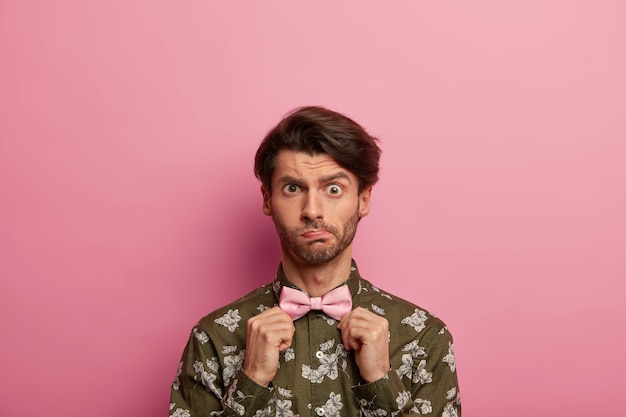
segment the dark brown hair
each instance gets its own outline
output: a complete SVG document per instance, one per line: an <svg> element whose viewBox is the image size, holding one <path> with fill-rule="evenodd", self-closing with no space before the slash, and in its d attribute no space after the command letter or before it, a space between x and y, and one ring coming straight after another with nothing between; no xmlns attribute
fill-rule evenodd
<svg viewBox="0 0 626 417"><path fill-rule="evenodd" d="M370 135L358 124L344 115L322 107L310 106L295 109L279 122L265 137L256 152L254 170L256 176L261 182L264 188L271 192L271 183L272 175L276 166L276 157L280 150L289 150L307 153L311 155L326 154L332 157L339 165L353 173L359 180L359 192L375 184L378 180L379 162L381 151L377 144L378 139Z"/></svg>

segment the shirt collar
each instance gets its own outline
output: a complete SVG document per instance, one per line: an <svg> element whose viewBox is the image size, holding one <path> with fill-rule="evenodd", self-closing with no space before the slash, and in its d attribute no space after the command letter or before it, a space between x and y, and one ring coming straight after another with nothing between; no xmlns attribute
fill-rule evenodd
<svg viewBox="0 0 626 417"><path fill-rule="evenodd" d="M361 279L356 262L352 259L351 264L350 274L345 282L349 288L353 299L360 291L361 283ZM289 281L285 274L281 263L278 268L273 284L273 290L277 300L278 300L283 286L287 286L305 292Z"/></svg>

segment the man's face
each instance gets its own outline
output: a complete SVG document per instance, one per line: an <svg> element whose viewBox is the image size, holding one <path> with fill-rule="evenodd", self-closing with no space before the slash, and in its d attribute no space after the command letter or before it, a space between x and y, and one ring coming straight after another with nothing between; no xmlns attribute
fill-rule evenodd
<svg viewBox="0 0 626 417"><path fill-rule="evenodd" d="M351 247L359 219L369 213L371 188L358 193L359 184L358 179L354 174L340 166L333 158L326 154L310 155L306 153L287 150L281 150L277 156L277 163L272 179L272 195L263 188L263 212L273 218L282 247L283 256L288 256L298 263L313 264L321 264L329 262Z"/></svg>

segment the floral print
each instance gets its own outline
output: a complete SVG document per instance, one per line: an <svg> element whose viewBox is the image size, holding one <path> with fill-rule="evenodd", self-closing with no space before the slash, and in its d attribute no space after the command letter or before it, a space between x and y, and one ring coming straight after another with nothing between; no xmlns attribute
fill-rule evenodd
<svg viewBox="0 0 626 417"><path fill-rule="evenodd" d="M360 398L358 401L360 408L361 414L365 417L382 417L387 416L388 412L381 408L378 408L375 404L374 399L368 400L364 398Z"/></svg>
<svg viewBox="0 0 626 417"><path fill-rule="evenodd" d="M228 312L221 317L215 319L215 323L219 324L226 327L230 332L234 332L238 326L241 319L238 308L233 310L228 310Z"/></svg>
<svg viewBox="0 0 626 417"><path fill-rule="evenodd" d="M171 414L171 417L191 417L189 410L185 410L180 408L178 408Z"/></svg>
<svg viewBox="0 0 626 417"><path fill-rule="evenodd" d="M245 350L241 350L237 355L224 356L224 363L223 378L225 384L229 384L231 380L237 373L243 364L243 360L245 355Z"/></svg>
<svg viewBox="0 0 626 417"><path fill-rule="evenodd" d="M193 377L195 381L199 381L205 387L215 394L221 396L221 389L214 383L217 381L217 377L216 373L219 368L219 364L217 362L217 358L214 358L206 360L207 369L205 370L204 364L200 361L196 361L193 363L194 375Z"/></svg>
<svg viewBox="0 0 626 417"><path fill-rule="evenodd" d="M432 413L432 405L430 401L418 398L415 401L415 411L419 414L424 415Z"/></svg>
<svg viewBox="0 0 626 417"><path fill-rule="evenodd" d="M329 398L321 408L323 410L319 412L325 417L339 417L341 416L340 412L343 407L342 399L340 394L336 394L332 391L329 395Z"/></svg>
<svg viewBox="0 0 626 417"><path fill-rule="evenodd" d="M452 343L450 341L449 346L448 354L441 360L449 365L451 372L455 372L456 368L456 365L454 353L454 348Z"/></svg>
<svg viewBox="0 0 626 417"><path fill-rule="evenodd" d="M406 406L410 399L410 394L408 391L404 391L400 393L399 393L397 398L396 399L397 406L397 410L401 410Z"/></svg>
<svg viewBox="0 0 626 417"><path fill-rule="evenodd" d="M426 370L426 360L420 360L416 369L413 375L412 381L413 383L426 384L432 382L432 377L433 373Z"/></svg>
<svg viewBox="0 0 626 417"><path fill-rule="evenodd" d="M407 324L413 327L418 334L421 331L425 328L425 323L427 319L427 315L425 311L419 309L415 309L415 312L409 317L404 318L401 322L403 324Z"/></svg>
<svg viewBox="0 0 626 417"><path fill-rule="evenodd" d="M198 331L197 327L196 329L195 327L193 330L194 335L198 341L202 344L204 344L208 342L209 340L207 333L203 331Z"/></svg>
<svg viewBox="0 0 626 417"><path fill-rule="evenodd" d="M342 344L338 344L334 352L331 351L333 346L334 346L335 340L330 340L321 344L320 343L319 358L320 366L314 370L310 365L302 364L302 377L313 383L322 383L325 377L327 377L332 380L338 379L340 361L342 370L345 370L347 366L347 360L346 362L347 353Z"/></svg>

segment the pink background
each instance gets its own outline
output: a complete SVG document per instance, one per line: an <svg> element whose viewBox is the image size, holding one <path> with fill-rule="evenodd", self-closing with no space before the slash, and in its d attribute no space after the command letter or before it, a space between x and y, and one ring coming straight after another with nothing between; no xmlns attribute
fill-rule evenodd
<svg viewBox="0 0 626 417"><path fill-rule="evenodd" d="M261 138L291 107L317 103L348 114L381 139L383 151L381 182L374 188L372 214L362 222L354 252L364 277L429 309L446 321L454 334L465 416L622 415L626 364L621 358L625 345L626 208L626 4L622 1L547 1L379 2L248 2L244 5L209 1L0 1L0 416L165 416L169 407L169 387L191 327L203 314L272 279L279 258L272 224L262 213L257 181L252 174L252 157Z"/></svg>

